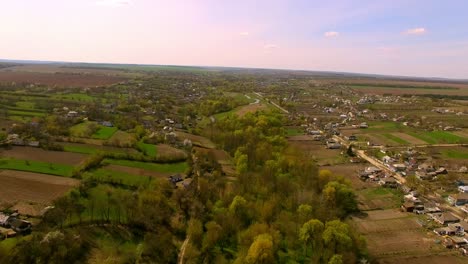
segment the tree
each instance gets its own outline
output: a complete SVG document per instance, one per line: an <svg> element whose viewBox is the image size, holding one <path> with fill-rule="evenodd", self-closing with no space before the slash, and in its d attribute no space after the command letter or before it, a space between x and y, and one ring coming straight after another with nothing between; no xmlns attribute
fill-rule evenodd
<svg viewBox="0 0 468 264"><path fill-rule="evenodd" d="M324 252L325 260L331 259L334 254L343 253L349 250L352 246L352 240L349 228L349 226L339 220L334 220L326 223L325 228L322 235L323 241L325 248Z"/></svg>
<svg viewBox="0 0 468 264"><path fill-rule="evenodd" d="M342 255L338 255L336 254L329 260L328 264L343 264L343 259Z"/></svg>
<svg viewBox="0 0 468 264"><path fill-rule="evenodd" d="M274 263L274 250L272 238L270 234L262 234L257 236L252 244L249 249L246 258L246 262L250 264Z"/></svg>
<svg viewBox="0 0 468 264"><path fill-rule="evenodd" d="M317 261L321 257L321 253L323 245L322 242L322 234L324 230L324 224L319 220L315 219L311 219L302 226L299 233L299 239L304 242L304 249L306 257L307 255L307 249L309 246L312 250L312 260Z"/></svg>

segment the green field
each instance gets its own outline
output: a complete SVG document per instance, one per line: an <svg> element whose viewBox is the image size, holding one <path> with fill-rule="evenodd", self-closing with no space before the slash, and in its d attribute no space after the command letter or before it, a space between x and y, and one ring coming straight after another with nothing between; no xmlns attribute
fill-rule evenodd
<svg viewBox="0 0 468 264"><path fill-rule="evenodd" d="M304 131L302 129L298 128L286 128L286 136L293 136L304 135Z"/></svg>
<svg viewBox="0 0 468 264"><path fill-rule="evenodd" d="M85 137L88 133L88 126L93 123L91 122L83 122L73 126L69 129L71 136L78 137Z"/></svg>
<svg viewBox="0 0 468 264"><path fill-rule="evenodd" d="M105 159L102 164L111 164L130 167L138 168L156 172L163 173L183 173L187 170L188 166L187 162L169 163L163 163L165 164L157 163L144 162L124 160Z"/></svg>
<svg viewBox="0 0 468 264"><path fill-rule="evenodd" d="M140 141L140 142L137 143L137 147L146 155L152 157L156 157L157 153L157 149L156 145L150 144L145 143Z"/></svg>
<svg viewBox="0 0 468 264"><path fill-rule="evenodd" d="M90 102L95 100L95 98L86 94L82 93L72 93L68 94L57 94L52 96L52 98L59 100L67 100L83 102Z"/></svg>
<svg viewBox="0 0 468 264"><path fill-rule="evenodd" d="M407 127L402 125L402 124L397 122L393 122L387 121L389 122L382 122L379 121L375 122L368 122L369 128L365 129L369 131L386 133L391 132L396 132L401 131L406 129Z"/></svg>
<svg viewBox="0 0 468 264"><path fill-rule="evenodd" d="M53 163L49 163L36 161L30 161L24 160L10 159L2 158L0 161L0 169L6 169L24 171L40 173L61 176L70 177L72 174L73 166Z"/></svg>
<svg viewBox="0 0 468 264"><path fill-rule="evenodd" d="M468 143L468 139L467 139L445 131L433 131L429 132L424 132L420 133L416 132L409 132L407 133L430 144L447 144Z"/></svg>
<svg viewBox="0 0 468 264"><path fill-rule="evenodd" d="M113 127L100 127L98 131L95 132L92 136L93 139L99 139L106 140L112 137L114 133L116 133L118 129L119 128Z"/></svg>
<svg viewBox="0 0 468 264"><path fill-rule="evenodd" d="M16 102L16 106L20 108L34 109L35 108L35 104L34 102L24 101L18 101L20 102Z"/></svg>
<svg viewBox="0 0 468 264"><path fill-rule="evenodd" d="M37 117L42 117L46 115L47 114L43 112L31 111L13 110L8 110L8 115L17 116Z"/></svg>
<svg viewBox="0 0 468 264"><path fill-rule="evenodd" d="M84 179L93 179L97 181L102 183L117 184L125 185L135 187L141 186L147 184L151 182L152 178L148 176L134 175L122 172L112 170L104 169L98 169L93 171L84 173L83 176Z"/></svg>
<svg viewBox="0 0 468 264"><path fill-rule="evenodd" d="M410 143L405 140L391 134L386 133L384 134L383 135L383 136L399 144L404 145L410 145L408 144Z"/></svg>
<svg viewBox="0 0 468 264"><path fill-rule="evenodd" d="M457 159L464 159L468 160L468 147L467 149L459 150L445 150L441 151L442 154L444 158Z"/></svg>

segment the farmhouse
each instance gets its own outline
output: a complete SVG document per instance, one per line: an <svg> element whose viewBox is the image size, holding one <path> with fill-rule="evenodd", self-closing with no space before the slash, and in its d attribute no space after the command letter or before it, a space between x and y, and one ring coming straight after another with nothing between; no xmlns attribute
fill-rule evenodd
<svg viewBox="0 0 468 264"><path fill-rule="evenodd" d="M379 182L380 185L384 187L395 188L396 188L398 184L396 180L397 179L395 179L391 177L387 177L385 178L381 178Z"/></svg>
<svg viewBox="0 0 468 264"><path fill-rule="evenodd" d="M468 186L459 186L458 189L461 193L468 193Z"/></svg>
<svg viewBox="0 0 468 264"><path fill-rule="evenodd" d="M434 220L442 225L447 225L452 223L456 223L460 222L460 219L451 213L449 212L443 212L445 213L441 213L433 214L433 218Z"/></svg>
<svg viewBox="0 0 468 264"><path fill-rule="evenodd" d="M463 192L463 193L449 195L447 199L450 204L453 205L458 206L462 206L466 204L468 204L468 193Z"/></svg>

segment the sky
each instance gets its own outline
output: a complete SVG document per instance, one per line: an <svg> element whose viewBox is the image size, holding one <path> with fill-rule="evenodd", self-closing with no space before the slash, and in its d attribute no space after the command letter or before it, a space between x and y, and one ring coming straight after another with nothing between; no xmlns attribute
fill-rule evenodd
<svg viewBox="0 0 468 264"><path fill-rule="evenodd" d="M12 59L84 62L178 65L219 66L333 71L412 76L457 78L468 79L468 1L464 0L355 0L147 0L0 0L0 59Z"/></svg>

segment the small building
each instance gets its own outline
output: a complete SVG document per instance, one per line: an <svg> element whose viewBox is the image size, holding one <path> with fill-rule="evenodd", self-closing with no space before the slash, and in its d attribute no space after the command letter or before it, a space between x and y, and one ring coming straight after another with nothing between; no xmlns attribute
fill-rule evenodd
<svg viewBox="0 0 468 264"><path fill-rule="evenodd" d="M67 117L77 117L78 116L78 112L76 111L70 111L67 113Z"/></svg>
<svg viewBox="0 0 468 264"><path fill-rule="evenodd" d="M461 220L450 212L445 212L443 213L433 214L433 219L437 222L442 225L446 225L454 223L459 223L460 221Z"/></svg>
<svg viewBox="0 0 468 264"><path fill-rule="evenodd" d="M414 203L410 201L406 201L401 207L401 210L404 212L413 212L415 207Z"/></svg>
<svg viewBox="0 0 468 264"><path fill-rule="evenodd" d="M459 192L464 193L468 193L468 186L459 186L458 188Z"/></svg>
<svg viewBox="0 0 468 264"><path fill-rule="evenodd" d="M362 122L359 126L359 128L366 129L364 128L368 128L368 124L366 122Z"/></svg>
<svg viewBox="0 0 468 264"><path fill-rule="evenodd" d="M381 178L379 182L380 185L384 187L392 188L396 188L398 185L397 180L392 177L388 177L384 178Z"/></svg>
<svg viewBox="0 0 468 264"><path fill-rule="evenodd" d="M462 192L464 193L461 193L449 195L447 199L450 204L456 206L462 206L466 204L468 204L468 193Z"/></svg>

